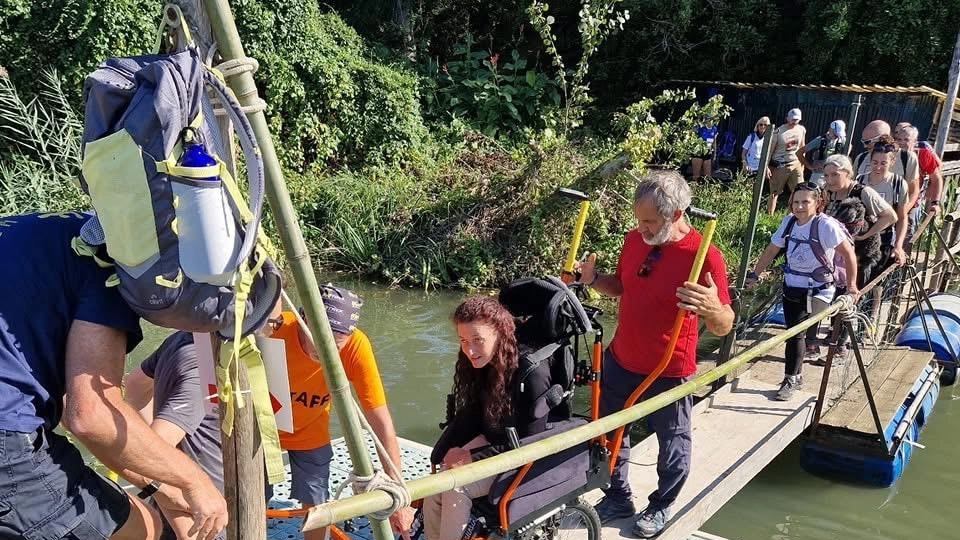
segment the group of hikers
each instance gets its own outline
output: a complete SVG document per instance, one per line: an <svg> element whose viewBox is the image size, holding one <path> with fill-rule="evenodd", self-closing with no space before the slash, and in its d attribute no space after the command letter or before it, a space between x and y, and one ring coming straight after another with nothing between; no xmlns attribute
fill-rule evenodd
<svg viewBox="0 0 960 540"><path fill-rule="evenodd" d="M207 540L221 536L229 518L223 495L219 417L208 409L193 334L175 331L138 367L124 377L125 357L142 339L138 317L109 283L110 271L94 257L81 256L75 249L88 213L21 215L0 220L0 249L19 255L4 265L0 305L0 437L0 538L196 538ZM603 357L602 415L620 410L629 393L649 375L666 349L677 309L688 310L680 337L666 370L641 399L680 385L695 373L699 320L712 334L725 335L733 325L725 264L719 251L711 246L699 283L684 282L702 238L683 216L692 199L689 185L677 172L655 171L638 182L633 205L638 227L628 232L615 269L601 274L594 253L579 268L581 284L620 300L617 332ZM549 429L542 410L532 408L547 379L516 395L514 389L519 355L513 315L493 297L477 296L466 299L452 314L461 348L455 363L453 434L434 450L436 465L450 469L473 461L477 447L506 447L506 427L515 427L522 438ZM293 433L281 433L281 444L289 452L293 496L307 507L327 501L331 455L329 425L330 399L316 351L293 311L281 311L278 304L257 333L284 340L295 419ZM629 428L610 485L597 509L602 521L635 516L634 533L644 538L658 535L670 517L670 510L690 471L692 398L686 397L646 418L660 445L658 484L645 509L637 513L628 479ZM329 284L321 287L321 294L344 368L367 419L397 468L401 465L399 447L370 341L356 326L362 301L348 290ZM425 536L431 540L459 540L470 518L472 500L489 492L490 481L481 481L423 501ZM59 427L65 428L102 463L133 485L130 493L93 469ZM414 510L403 507L389 519L395 531L408 536Z"/></svg>
<svg viewBox="0 0 960 540"><path fill-rule="evenodd" d="M775 213L777 195L790 190L789 210L748 277L748 285L757 281L782 251L786 256L782 302L785 324L789 327L825 310L832 300L841 294L859 295L859 289L892 264L903 265L907 262L911 238L923 215L939 212L943 180L940 160L928 143L917 143L918 129L908 123L898 124L893 135L889 124L881 120L870 121L863 129L861 142L865 150L852 160L845 154L845 124L839 120L832 122L826 133L807 143L799 109L792 109L787 116L787 122L774 132L767 178L770 186L769 213ZM802 384L801 369L803 362L823 363L817 327L786 341L785 374L777 399L788 400ZM845 332L828 337L828 344L834 348L835 365L841 365L847 354ZM745 146L745 155L759 162L759 148ZM766 117L757 122L757 133L761 138L769 122ZM804 168L812 172L810 180L804 181Z"/></svg>

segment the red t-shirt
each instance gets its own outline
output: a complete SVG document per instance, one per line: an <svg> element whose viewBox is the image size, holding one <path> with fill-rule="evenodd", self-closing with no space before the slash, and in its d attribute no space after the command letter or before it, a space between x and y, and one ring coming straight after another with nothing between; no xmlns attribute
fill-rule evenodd
<svg viewBox="0 0 960 540"><path fill-rule="evenodd" d="M680 240L662 245L659 258L648 265L649 271L646 276L638 276L639 271L652 248L635 229L626 235L616 274L624 287L619 306L618 326L611 345L612 350L622 367L634 373L649 374L655 369L667 347L678 310L676 291L687 280L702 238L699 232L692 230ZM698 315L687 313L672 358L662 376L667 377L688 377L696 372L696 352L698 340ZM720 251L711 245L698 282L706 286L706 274L710 272L718 290L718 296L722 304L730 304L726 266Z"/></svg>
<svg viewBox="0 0 960 540"><path fill-rule="evenodd" d="M924 177L928 176L941 166L941 160L929 146L923 145L925 146L918 146L916 151L918 158L918 162L922 181Z"/></svg>

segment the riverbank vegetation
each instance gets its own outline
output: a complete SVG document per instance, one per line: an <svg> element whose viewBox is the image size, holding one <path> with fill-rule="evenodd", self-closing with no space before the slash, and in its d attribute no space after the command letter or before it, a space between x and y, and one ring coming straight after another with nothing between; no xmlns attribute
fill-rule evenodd
<svg viewBox="0 0 960 540"><path fill-rule="evenodd" d="M594 198L583 244L612 266L624 234L633 224L630 201L637 176L649 164L678 165L703 148L693 129L706 118L728 114L720 99L700 100L688 92L661 91L654 83L670 78L759 80L939 85L951 52L942 43L952 43L957 0L938 2L894 3L907 16L881 18L870 31L888 38L924 19L924 53L885 50L897 40L858 39L854 7L877 2L788 2L779 7L753 0L727 2L642 0L576 2L431 0L414 4L403 0L319 3L315 0L238 0L231 3L248 53L261 64L256 76L290 189L315 261L325 269L349 272L407 286L491 287L521 275L555 273L561 263L577 212L572 202L554 196L557 187L573 187ZM0 123L0 185L3 214L82 207L85 200L70 180L79 173L82 77L107 56L148 52L162 3L151 0L69 0L50 10L44 1L0 0ZM746 178L724 185L696 184L695 205L722 213L716 242L735 270L749 213L750 183ZM796 39L771 39L795 20L803 20ZM764 217L757 235L758 248L777 224Z"/></svg>

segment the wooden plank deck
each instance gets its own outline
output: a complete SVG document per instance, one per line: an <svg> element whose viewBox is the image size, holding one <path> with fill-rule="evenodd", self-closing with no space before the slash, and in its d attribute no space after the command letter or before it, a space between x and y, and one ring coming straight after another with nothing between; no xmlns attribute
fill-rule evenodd
<svg viewBox="0 0 960 540"><path fill-rule="evenodd" d="M901 348L883 350L878 358L876 367L868 371L868 379L872 388L881 424L885 430L914 385L918 376L933 358L932 353ZM845 395L840 404L829 411L821 421L825 425L845 429L856 432L872 435L877 432L870 408L866 402L862 384L857 384Z"/></svg>
<svg viewBox="0 0 960 540"><path fill-rule="evenodd" d="M682 540L690 538L702 525L809 426L823 371L822 367L803 365L804 386L789 403L771 400L783 378L782 350L753 362L745 374L693 407L693 464L686 484L673 508L673 518L657 540ZM866 347L863 354L868 376L884 423L890 420L918 376L932 357L929 353L900 348L874 350ZM852 351L847 362L832 369L823 412L836 418L847 417L846 423L856 428L866 421L873 424ZM638 510L646 506L646 497L656 486L657 441L651 435L632 448L630 480ZM631 533L634 519L630 518L611 523L603 529L603 539L636 538ZM596 502L602 494L595 492L587 495L589 502ZM714 364L707 362L700 366L701 371L712 368ZM778 330L767 330L768 335L773 336Z"/></svg>
<svg viewBox="0 0 960 540"><path fill-rule="evenodd" d="M674 516L666 530L657 537L661 540L684 540L690 536L809 425L815 400L814 393L798 392L790 402L779 402L771 399L779 386L756 378L749 373L696 405L693 412L693 464L686 484L673 508ZM658 446L655 437L648 437L632 449L630 480L638 509L645 507L647 494L655 489ZM635 538L630 532L635 521L631 518L611 523L603 528L603 539ZM600 496L599 491L587 495L589 502L596 502Z"/></svg>

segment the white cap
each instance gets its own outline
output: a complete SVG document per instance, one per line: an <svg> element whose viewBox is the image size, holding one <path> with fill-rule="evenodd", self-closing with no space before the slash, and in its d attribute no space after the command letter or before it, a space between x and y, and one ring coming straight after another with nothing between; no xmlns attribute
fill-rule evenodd
<svg viewBox="0 0 960 540"><path fill-rule="evenodd" d="M801 110L799 108L795 108L788 111L787 116L787 120L801 120L802 116Z"/></svg>

